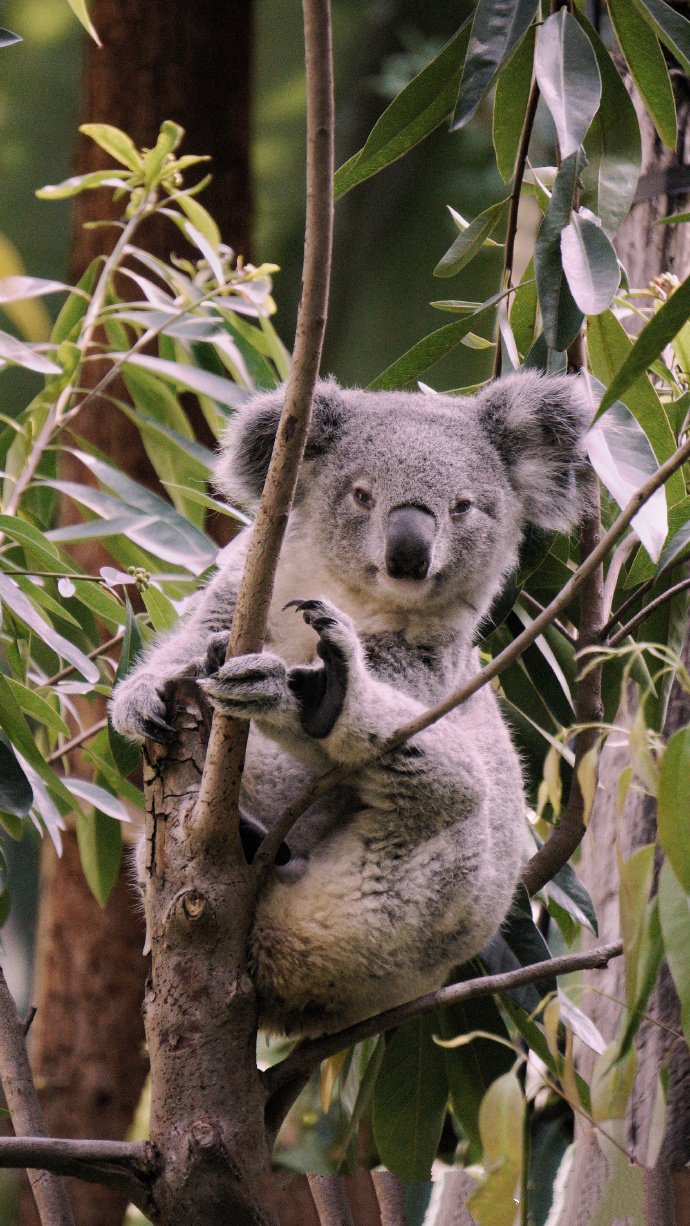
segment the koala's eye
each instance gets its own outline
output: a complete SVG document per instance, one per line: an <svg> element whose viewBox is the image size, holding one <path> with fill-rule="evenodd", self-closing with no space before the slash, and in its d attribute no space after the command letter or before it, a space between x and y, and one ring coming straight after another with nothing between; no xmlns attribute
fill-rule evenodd
<svg viewBox="0 0 690 1226"><path fill-rule="evenodd" d="M451 518L460 518L470 510L473 505L471 499L463 498L457 501L450 509Z"/></svg>
<svg viewBox="0 0 690 1226"><path fill-rule="evenodd" d="M372 495L365 487L359 486L354 486L352 493L353 497L356 503L364 509L371 509L375 503Z"/></svg>

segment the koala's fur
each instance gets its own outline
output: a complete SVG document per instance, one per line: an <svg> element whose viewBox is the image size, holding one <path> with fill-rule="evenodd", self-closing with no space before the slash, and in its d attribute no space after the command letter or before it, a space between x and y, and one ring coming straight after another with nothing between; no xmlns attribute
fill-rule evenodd
<svg viewBox="0 0 690 1226"><path fill-rule="evenodd" d="M249 815L269 827L313 775L341 763L353 769L349 782L315 803L289 836L293 861L275 870L260 899L250 948L264 1025L290 1033L315 1034L333 1030L438 987L452 969L478 952L505 918L522 862L524 801L518 757L489 686L376 765L360 765L389 734L457 687L477 670L476 629L515 563L526 524L565 531L582 510L578 487L588 415L577 379L523 372L502 378L475 398L343 390L331 381L318 384L305 459L279 565L265 652L221 663L251 529L246 529L221 555L220 568L177 630L159 640L115 691L111 712L118 731L135 738L166 736L163 686L170 677L196 675L218 708L252 720L242 802ZM262 491L281 406L281 390L252 398L229 426L216 477L225 493L252 506ZM423 556L419 576L391 574L391 557L399 546L405 565Z"/></svg>

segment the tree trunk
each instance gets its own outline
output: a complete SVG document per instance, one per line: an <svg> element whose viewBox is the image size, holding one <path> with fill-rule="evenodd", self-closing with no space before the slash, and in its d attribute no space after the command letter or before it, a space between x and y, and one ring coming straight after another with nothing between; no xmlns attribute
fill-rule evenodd
<svg viewBox="0 0 690 1226"><path fill-rule="evenodd" d="M37 1018L32 1031L32 1058L51 1135L102 1138L123 1137L143 1085L146 1067L141 1009L146 966L141 955L143 930L133 890L123 874L104 912L93 901L80 869L75 834L68 831L61 861L45 840L36 967ZM176 120L187 130L183 151L211 155L213 179L203 196L225 239L237 252L248 255L251 208L249 149L253 0L169 0L164 6L143 0L93 0L89 10L104 47L87 42L82 117L84 122L108 122L128 132L138 146L152 146L163 119ZM155 478L136 431L108 404L94 404L80 417L77 429L136 480L151 484ZM83 222L119 215L106 190L77 196L71 275L77 280L91 260L112 242L110 229L83 230ZM77 1226L119 1226L125 1207L123 1198L103 1187L73 1182L70 1190ZM184 243L178 231L155 220L141 239L161 259ZM83 173L110 163L106 154L85 137L80 137L75 172ZM107 559L87 541L73 551L81 567L94 574ZM37 1222L29 1196L24 1198L22 1219L25 1226ZM61 475L84 481L83 469L71 471L68 459ZM62 509L63 522L69 522L70 509ZM90 719L99 718L92 706Z"/></svg>
<svg viewBox="0 0 690 1226"><path fill-rule="evenodd" d="M642 1023L637 1040L637 1074L621 1139L628 1150L645 1165L658 1070L664 1064L670 1065L666 1133L657 1165L644 1175L645 1221L649 1226L687 1226L690 1199L690 1057L686 1043L675 1041L669 1030L681 1031L679 1002L665 963L646 1011L654 1021ZM640 200L621 229L616 245L632 286L643 287L662 272L673 272L681 279L690 272L690 229L682 226L654 226L657 219L687 207L687 196L666 195L663 173L673 165L690 163L690 93L686 79L675 72L679 133L677 156L663 147L642 107L636 103L644 142ZM653 799L631 792L619 820L616 815L616 783L628 757L625 751L607 746L602 756L599 791L585 842L580 870L594 901L600 925L600 939L609 940L620 933L619 905L615 847L619 836L623 858L656 838L656 814ZM564 1207L557 1226L590 1226L610 1169L595 1132L578 1124L579 1145L564 1197ZM598 991L586 994L584 1006L608 1042L615 1034L625 996L623 962L614 959L605 970L584 976ZM664 731L665 739L690 721L690 699L676 688L672 695ZM586 1078L591 1074L594 1058L586 1048L580 1065ZM690 658L690 635L684 649L686 667Z"/></svg>

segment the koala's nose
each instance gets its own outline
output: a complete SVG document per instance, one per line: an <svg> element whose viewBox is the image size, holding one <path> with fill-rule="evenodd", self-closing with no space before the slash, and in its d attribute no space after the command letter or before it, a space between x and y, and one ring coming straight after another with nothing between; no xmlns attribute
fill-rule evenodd
<svg viewBox="0 0 690 1226"><path fill-rule="evenodd" d="M436 529L436 522L433 513L425 507L415 504L407 504L392 509L387 518L385 561L388 575L393 578L420 580L426 578L430 568Z"/></svg>

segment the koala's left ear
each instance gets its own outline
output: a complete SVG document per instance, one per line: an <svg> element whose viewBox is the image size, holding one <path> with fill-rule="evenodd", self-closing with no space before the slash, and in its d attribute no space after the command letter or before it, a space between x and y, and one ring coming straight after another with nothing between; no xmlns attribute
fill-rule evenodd
<svg viewBox="0 0 690 1226"><path fill-rule="evenodd" d="M284 400L285 386L281 385L277 390L252 396L232 417L222 438L222 451L215 468L214 476L217 486L231 500L250 506L258 502L264 487ZM317 383L314 394L311 423L305 451L305 460L311 460L324 453L336 438L344 413L344 405L341 390L333 379Z"/></svg>
<svg viewBox="0 0 690 1226"><path fill-rule="evenodd" d="M511 483L523 500L526 521L546 529L565 531L576 523L583 509L585 483L579 480L586 468L583 438L590 424L592 412L588 405L583 383L578 376L546 375L531 371L522 371L502 377L494 382L478 397L480 422L505 463Z"/></svg>

